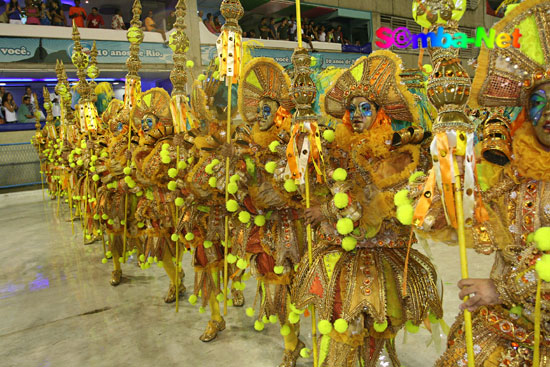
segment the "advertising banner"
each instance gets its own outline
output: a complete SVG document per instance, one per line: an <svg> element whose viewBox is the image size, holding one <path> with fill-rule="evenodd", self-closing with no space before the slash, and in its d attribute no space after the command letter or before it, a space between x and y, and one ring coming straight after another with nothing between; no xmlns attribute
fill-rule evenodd
<svg viewBox="0 0 550 367"><path fill-rule="evenodd" d="M5 63L23 62L30 63L55 63L56 59L62 60L65 63L71 63L70 57L74 46L73 41L68 39L52 39L0 37L0 62ZM120 41L96 41L96 45L98 50L98 63L124 64L129 56L129 43ZM143 64L168 64L172 63L172 50L167 46L160 43L142 43L141 48L140 57ZM81 42L84 52L89 52L94 42L90 40L82 40Z"/></svg>

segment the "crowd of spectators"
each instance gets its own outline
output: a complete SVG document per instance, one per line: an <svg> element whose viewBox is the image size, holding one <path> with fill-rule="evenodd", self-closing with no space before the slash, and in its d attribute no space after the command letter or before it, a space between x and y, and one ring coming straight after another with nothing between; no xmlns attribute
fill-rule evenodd
<svg viewBox="0 0 550 367"><path fill-rule="evenodd" d="M25 93L22 97L21 104L19 105L15 102L13 94L6 90L4 86L0 86L0 124L9 123L35 123L37 114L39 117L40 121L45 121L45 116L44 112L40 107L42 102L30 86L25 87ZM59 118L61 113L59 99L55 92L50 92L50 99L52 103L52 114L54 118Z"/></svg>
<svg viewBox="0 0 550 367"><path fill-rule="evenodd" d="M272 17L265 17L261 19L260 23L256 29L249 29L243 32L243 37L250 38L256 38L274 40L282 40L297 41L297 24L296 17L293 16L289 18L285 17L278 20ZM316 24L313 20L309 20L304 18L301 24L301 31L303 40L308 43L313 48L311 42L313 41L339 43L345 45L350 44L349 40L345 38L341 25L334 27L330 25ZM221 25L218 17L210 13L204 18L201 10L198 15L201 20L209 31L215 34L220 33Z"/></svg>

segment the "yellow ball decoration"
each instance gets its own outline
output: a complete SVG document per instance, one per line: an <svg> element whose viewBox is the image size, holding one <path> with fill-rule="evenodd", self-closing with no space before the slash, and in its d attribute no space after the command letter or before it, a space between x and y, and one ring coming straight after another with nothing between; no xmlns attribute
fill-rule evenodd
<svg viewBox="0 0 550 367"><path fill-rule="evenodd" d="M280 142L278 141L273 141L269 144L269 148L272 153L275 153L277 149L277 148L280 144Z"/></svg>
<svg viewBox="0 0 550 367"><path fill-rule="evenodd" d="M209 248L213 246L213 242L211 241L205 240L203 243L204 248L208 249Z"/></svg>
<svg viewBox="0 0 550 367"><path fill-rule="evenodd" d="M405 324L405 329L409 332L414 334L418 332L419 330L419 325L415 325L411 320L408 320Z"/></svg>
<svg viewBox="0 0 550 367"><path fill-rule="evenodd" d="M273 324L277 323L278 322L278 318L277 315L270 315L269 318L269 322Z"/></svg>
<svg viewBox="0 0 550 367"><path fill-rule="evenodd" d="M180 170L186 169L187 167L187 163L184 161L179 161L177 165L177 168Z"/></svg>
<svg viewBox="0 0 550 367"><path fill-rule="evenodd" d="M352 251L356 248L357 242L357 241L354 237L348 236L342 240L342 248L347 251Z"/></svg>
<svg viewBox="0 0 550 367"><path fill-rule="evenodd" d="M261 215L259 215L255 217L254 222L255 225L260 227L265 225L266 221L266 220L265 216Z"/></svg>
<svg viewBox="0 0 550 367"><path fill-rule="evenodd" d="M414 212L414 208L409 204L407 205L403 205L398 207L396 212L396 216L399 221L404 225L411 225L412 223Z"/></svg>
<svg viewBox="0 0 550 367"><path fill-rule="evenodd" d="M187 241L191 241L194 240L195 236L192 232L188 232L185 236L185 238Z"/></svg>
<svg viewBox="0 0 550 367"><path fill-rule="evenodd" d="M297 191L297 186L294 180L290 179L287 179L284 184L284 187L286 191L290 193L293 192Z"/></svg>
<svg viewBox="0 0 550 367"><path fill-rule="evenodd" d="M186 67L189 68L193 68L194 66L194 62L192 60L188 60L186 63Z"/></svg>
<svg viewBox="0 0 550 367"><path fill-rule="evenodd" d="M236 212L239 208L239 205L235 200L231 199L226 202L226 207L227 211L231 212L232 213Z"/></svg>
<svg viewBox="0 0 550 367"><path fill-rule="evenodd" d="M241 270L245 270L248 265L247 261L243 259L239 259L237 262L237 267Z"/></svg>
<svg viewBox="0 0 550 367"><path fill-rule="evenodd" d="M237 258L236 256L232 254L228 254L227 257L227 261L229 264L233 264L237 262Z"/></svg>
<svg viewBox="0 0 550 367"><path fill-rule="evenodd" d="M246 309L246 315L249 317L254 317L255 311L252 307L250 307Z"/></svg>
<svg viewBox="0 0 550 367"><path fill-rule="evenodd" d="M376 321L373 325L375 331L380 333L385 331L387 329L388 325L388 321L386 319L383 323L378 323Z"/></svg>
<svg viewBox="0 0 550 367"><path fill-rule="evenodd" d="M336 207L336 208L341 209L346 208L349 204L349 198L347 194L345 193L340 192L334 195L334 203Z"/></svg>
<svg viewBox="0 0 550 367"><path fill-rule="evenodd" d="M535 269L539 277L546 282L550 282L550 255L546 254L544 254L537 262L535 265Z"/></svg>
<svg viewBox="0 0 550 367"><path fill-rule="evenodd" d="M198 299L198 298L195 294L191 294L193 295L189 296L188 300L190 304L195 305Z"/></svg>
<svg viewBox="0 0 550 367"><path fill-rule="evenodd" d="M284 266L275 266L274 269L274 273L279 275L283 273L284 271Z"/></svg>
<svg viewBox="0 0 550 367"><path fill-rule="evenodd" d="M266 163L265 168L266 172L272 174L274 173L277 166L276 162L273 162L271 161Z"/></svg>
<svg viewBox="0 0 550 367"><path fill-rule="evenodd" d="M323 335L327 335L331 333L333 329L333 327L329 320L320 320L318 324L318 328L319 332Z"/></svg>
<svg viewBox="0 0 550 367"><path fill-rule="evenodd" d="M536 244L538 249L542 251L550 251L550 227L540 227L534 234L534 235L533 239Z"/></svg>
<svg viewBox="0 0 550 367"><path fill-rule="evenodd" d="M174 178L176 177L178 172L177 173L177 169L173 168L170 168L168 171L168 175L170 178Z"/></svg>
<svg viewBox="0 0 550 367"><path fill-rule="evenodd" d="M179 235L175 233L174 232L171 236L171 240L175 242L179 240Z"/></svg>
<svg viewBox="0 0 550 367"><path fill-rule="evenodd" d="M265 326L264 327L264 323L259 320L256 320L254 324L254 327L256 331L263 331Z"/></svg>
<svg viewBox="0 0 550 367"><path fill-rule="evenodd" d="M349 326L347 321L344 319L340 318L334 321L334 329L339 333L344 333L347 331L348 327Z"/></svg>
<svg viewBox="0 0 550 367"><path fill-rule="evenodd" d="M179 197L175 199L175 205L178 207L180 207L184 205L184 199Z"/></svg>
<svg viewBox="0 0 550 367"><path fill-rule="evenodd" d="M334 130L328 129L323 132L323 137L327 142L332 143L335 139L335 134Z"/></svg>
<svg viewBox="0 0 550 367"><path fill-rule="evenodd" d="M177 183L174 181L170 181L167 186L170 191L175 191L177 188Z"/></svg>
<svg viewBox="0 0 550 367"><path fill-rule="evenodd" d="M350 233L354 230L354 226L353 221L349 218L342 218L338 220L337 225L337 230L340 234L345 235L346 235Z"/></svg>
<svg viewBox="0 0 550 367"><path fill-rule="evenodd" d="M238 185L235 183L229 183L228 186L228 190L229 194L235 194L238 190Z"/></svg>
<svg viewBox="0 0 550 367"><path fill-rule="evenodd" d="M94 174L92 177L92 180L95 182L99 181L100 178L98 174Z"/></svg>
<svg viewBox="0 0 550 367"><path fill-rule="evenodd" d="M217 178L215 177L210 177L208 181L209 186L212 186L210 187L215 188L217 185Z"/></svg>
<svg viewBox="0 0 550 367"><path fill-rule="evenodd" d="M302 348L300 351L300 356L305 359L310 358L311 354L311 350L308 348Z"/></svg>
<svg viewBox="0 0 550 367"><path fill-rule="evenodd" d="M300 320L300 315L293 312L290 312L288 317L288 321L292 324L295 324L299 322Z"/></svg>
<svg viewBox="0 0 550 367"><path fill-rule="evenodd" d="M286 324L282 326L280 330L280 334L283 336L288 336L290 334L291 330L289 325Z"/></svg>
<svg viewBox="0 0 550 367"><path fill-rule="evenodd" d="M335 181L345 181L347 178L347 172L345 169L341 168L336 168L338 169L334 170L332 177Z"/></svg>
<svg viewBox="0 0 550 367"><path fill-rule="evenodd" d="M242 223L248 223L250 221L251 217L250 213L246 211L241 211L239 214L239 221Z"/></svg>

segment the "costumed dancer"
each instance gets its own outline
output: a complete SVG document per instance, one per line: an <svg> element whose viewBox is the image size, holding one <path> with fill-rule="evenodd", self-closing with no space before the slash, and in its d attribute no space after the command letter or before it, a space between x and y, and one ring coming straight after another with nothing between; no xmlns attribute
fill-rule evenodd
<svg viewBox="0 0 550 367"><path fill-rule="evenodd" d="M401 62L394 53L386 51L376 51L368 57L362 57L338 78L326 94L324 100L324 112L343 121L336 128L335 136L325 132L324 136L332 140L331 151L340 158L328 160L332 165L328 169L329 200L306 211L306 220L318 226L312 266L303 258L294 283L294 300L298 309L314 303L320 320L318 327L322 337L319 360L319 366L375 366L385 345L394 366L400 365L396 354L394 340L398 331L404 327L413 332L429 318L434 321L442 317L441 299L437 287L437 273L428 258L406 245L415 240L411 235L412 207L404 189L410 177L418 174L420 159L420 144L425 136L424 130L416 125L412 97L400 81ZM392 128L392 119L411 122L414 127L396 135ZM405 283L406 296L400 287Z"/></svg>
<svg viewBox="0 0 550 367"><path fill-rule="evenodd" d="M550 366L550 350L548 324L550 320L550 271L548 250L550 250L550 196L548 188L550 184L550 48L550 2L541 0L527 0L511 10L493 28L497 33L520 34L519 47L489 49L483 46L478 61L478 66L472 87L470 105L476 107L503 108L513 106L523 107L522 111L511 125L503 117L492 116L485 126L486 134L484 157L504 167L495 176L482 178L491 187L481 195L489 216L483 220L475 218L466 234L476 251L486 254L495 254L495 261L489 279L464 279L459 282L460 298L471 297L461 305L461 309L472 311L473 345L476 366ZM448 349L437 362L437 366L459 366L467 363L463 313L460 314L451 329L448 340ZM436 202L438 193L420 229L437 239L448 238L445 216ZM466 156L463 167L470 157Z"/></svg>
<svg viewBox="0 0 550 367"><path fill-rule="evenodd" d="M281 325L281 333L284 337L285 351L281 367L293 367L304 345L298 338L299 330L299 317L295 312L289 321L291 312L290 290L294 275L295 268L304 254L305 244L305 232L298 213L302 206L302 198L294 192L287 192L283 186L286 163L286 147L290 138L290 130L294 103L290 95L291 81L283 68L272 59L264 58L255 58L244 67L239 86L239 111L245 123L251 127L249 147L249 165L248 194L243 204L246 210L239 213L239 219L243 224L237 232L238 245L243 246L242 250L238 251L239 255L247 254L258 283L257 298L261 300L255 328L261 331L267 321L278 320ZM248 316L254 316L254 309L250 307L247 311Z"/></svg>

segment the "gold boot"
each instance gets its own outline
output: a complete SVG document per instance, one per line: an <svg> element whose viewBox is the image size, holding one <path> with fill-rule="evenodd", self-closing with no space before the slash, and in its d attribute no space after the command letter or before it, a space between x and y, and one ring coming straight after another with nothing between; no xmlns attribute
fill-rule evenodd
<svg viewBox="0 0 550 367"><path fill-rule="evenodd" d="M112 286L116 286L120 284L122 275L122 271L120 270L114 270L112 273L112 279L111 277L110 283Z"/></svg>
<svg viewBox="0 0 550 367"><path fill-rule="evenodd" d="M172 303L176 301L176 288L174 284L171 284L167 294L164 299L165 303ZM179 295L181 298L186 290L185 286L181 283L178 290L179 291Z"/></svg>
<svg viewBox="0 0 550 367"><path fill-rule="evenodd" d="M222 331L225 329L226 325L225 320L224 321L223 317L221 321L217 321L211 320L209 321L205 331L200 337L199 339L204 342L208 342L214 340L217 336L218 332Z"/></svg>
<svg viewBox="0 0 550 367"><path fill-rule="evenodd" d="M243 292L239 290L233 289L231 291L233 303L234 308L235 307L241 307L243 306L245 301Z"/></svg>
<svg viewBox="0 0 550 367"><path fill-rule="evenodd" d="M305 344L300 340L298 340L298 342L294 350L293 351L287 350L285 349L282 363L278 366L281 367L295 367L297 359L299 358L301 349L305 347Z"/></svg>

